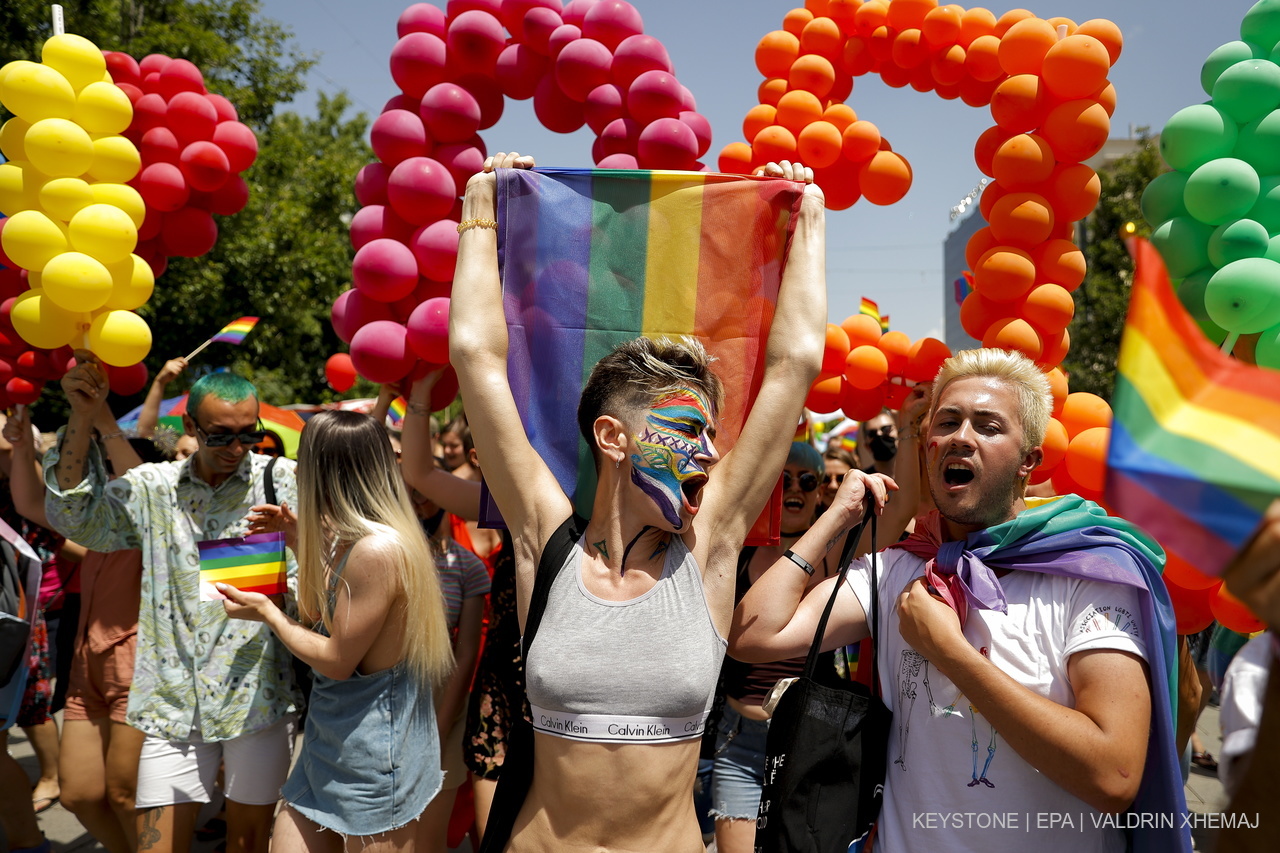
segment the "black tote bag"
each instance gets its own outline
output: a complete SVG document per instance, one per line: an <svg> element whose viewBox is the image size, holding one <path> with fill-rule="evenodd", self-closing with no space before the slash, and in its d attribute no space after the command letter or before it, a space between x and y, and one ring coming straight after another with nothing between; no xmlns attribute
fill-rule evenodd
<svg viewBox="0 0 1280 853"><path fill-rule="evenodd" d="M860 850L881 809L887 764L887 743L893 714L879 698L875 653L871 661L874 691L853 681L830 687L816 682L814 676L826 625L848 571L853 549L869 519L865 519L846 538L837 585L826 605L807 657L804 674L784 692L772 716L767 738L764 782L757 822L755 853L842 853ZM876 525L874 507L867 511L872 528L871 577L873 651L877 647L879 614L875 548Z"/></svg>

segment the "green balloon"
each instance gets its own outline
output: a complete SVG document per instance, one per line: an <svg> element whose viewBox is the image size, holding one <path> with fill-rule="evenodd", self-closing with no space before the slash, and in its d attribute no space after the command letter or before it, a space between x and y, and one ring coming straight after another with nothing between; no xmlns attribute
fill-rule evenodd
<svg viewBox="0 0 1280 853"><path fill-rule="evenodd" d="M1189 214L1202 222L1212 225L1220 225L1246 216L1256 203L1260 193L1260 180L1256 171L1245 161L1224 156L1198 167L1189 177L1184 192L1184 203Z"/></svg>
<svg viewBox="0 0 1280 853"><path fill-rule="evenodd" d="M1242 38L1246 41L1260 46L1269 52L1280 40L1280 0L1259 0L1244 16L1240 29Z"/></svg>
<svg viewBox="0 0 1280 853"><path fill-rule="evenodd" d="M1234 334L1254 334L1280 323L1280 263L1264 258L1248 258L1230 263L1214 273L1205 289L1205 304L1210 320Z"/></svg>
<svg viewBox="0 0 1280 853"><path fill-rule="evenodd" d="M1198 104L1184 108L1173 115L1162 130L1159 143L1162 156L1172 168L1189 173L1211 160L1231 155L1237 142L1238 130L1236 122L1213 104Z"/></svg>
<svg viewBox="0 0 1280 853"><path fill-rule="evenodd" d="M1209 281L1216 270L1210 266L1193 273L1178 284L1176 292L1181 302L1207 338L1219 346L1226 338L1228 333L1210 319L1205 304L1205 291Z"/></svg>
<svg viewBox="0 0 1280 853"><path fill-rule="evenodd" d="M1183 200L1183 195L1188 177L1187 173L1176 171L1169 171L1159 175L1148 184L1141 197L1141 211L1145 220L1153 227L1175 217L1188 215Z"/></svg>
<svg viewBox="0 0 1280 853"><path fill-rule="evenodd" d="M1233 41L1222 45L1211 52L1201 69L1200 82L1206 94L1212 96L1214 85L1221 74L1229 67L1239 62L1268 56L1266 52L1255 46L1242 41Z"/></svg>
<svg viewBox="0 0 1280 853"><path fill-rule="evenodd" d="M1247 162L1261 175L1270 175L1280 173L1280 109L1276 109L1240 128L1234 152L1234 156Z"/></svg>
<svg viewBox="0 0 1280 853"><path fill-rule="evenodd" d="M1253 219L1267 228L1269 234L1273 236L1280 234L1280 176L1261 177L1259 198L1247 218Z"/></svg>
<svg viewBox="0 0 1280 853"><path fill-rule="evenodd" d="M1267 249L1262 256L1274 261L1280 262L1280 236L1269 238Z"/></svg>
<svg viewBox="0 0 1280 853"><path fill-rule="evenodd" d="M1229 115L1239 124L1247 124L1267 114L1280 105L1280 67L1267 59L1252 59L1234 64L1222 72L1213 88L1213 103Z"/></svg>
<svg viewBox="0 0 1280 853"><path fill-rule="evenodd" d="M1172 218L1158 226L1152 232L1151 241L1161 255L1171 278L1182 278L1210 264L1206 247L1214 228L1188 216Z"/></svg>
<svg viewBox="0 0 1280 853"><path fill-rule="evenodd" d="M1263 331L1257 342L1255 352L1255 359L1258 365L1274 369L1280 369L1280 326L1276 326Z"/></svg>
<svg viewBox="0 0 1280 853"><path fill-rule="evenodd" d="M1259 223L1249 219L1238 219L1218 227L1210 238L1207 247L1210 262L1216 267L1222 267L1237 260L1267 256L1270 238L1266 228Z"/></svg>

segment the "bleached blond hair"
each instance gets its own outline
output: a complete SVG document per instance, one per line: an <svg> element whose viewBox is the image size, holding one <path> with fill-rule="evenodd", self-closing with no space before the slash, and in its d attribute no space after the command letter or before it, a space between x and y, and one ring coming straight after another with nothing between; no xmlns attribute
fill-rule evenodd
<svg viewBox="0 0 1280 853"><path fill-rule="evenodd" d="M944 389L953 381L966 378L992 378L1015 386L1019 400L1019 420L1023 433L1022 452L1026 452L1042 444L1052 412L1053 402L1051 387L1044 373L1029 359L1021 353L995 348L962 350L946 360L934 381L929 416L931 422Z"/></svg>

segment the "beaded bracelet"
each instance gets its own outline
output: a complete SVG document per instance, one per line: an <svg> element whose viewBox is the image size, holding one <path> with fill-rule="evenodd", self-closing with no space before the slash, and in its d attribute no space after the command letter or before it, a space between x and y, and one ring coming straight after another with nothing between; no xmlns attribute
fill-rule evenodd
<svg viewBox="0 0 1280 853"><path fill-rule="evenodd" d="M488 218L474 218L460 222L457 227L457 232L460 234L468 230L475 228L493 229L496 230L498 224L496 220Z"/></svg>

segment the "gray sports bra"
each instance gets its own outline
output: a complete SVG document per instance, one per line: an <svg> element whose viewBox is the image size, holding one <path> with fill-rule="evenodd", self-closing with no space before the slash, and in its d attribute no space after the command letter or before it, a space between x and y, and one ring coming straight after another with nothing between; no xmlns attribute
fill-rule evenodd
<svg viewBox="0 0 1280 853"><path fill-rule="evenodd" d="M715 629L703 588L700 569L680 537L673 535L661 577L651 590L629 601L605 601L589 593L581 580L582 542L576 544L553 583L543 617L524 664L533 726L539 732L577 740L614 743L680 741L701 736L714 696L727 642Z"/></svg>

